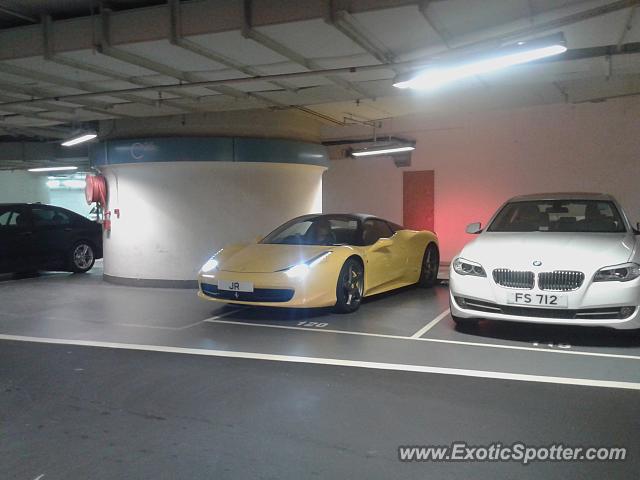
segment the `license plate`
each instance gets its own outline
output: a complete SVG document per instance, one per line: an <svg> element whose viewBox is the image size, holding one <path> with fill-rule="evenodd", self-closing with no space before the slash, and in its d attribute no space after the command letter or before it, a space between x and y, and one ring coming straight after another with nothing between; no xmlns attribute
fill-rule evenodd
<svg viewBox="0 0 640 480"><path fill-rule="evenodd" d="M528 293L522 292L509 292L507 300L508 304L522 305L557 308L567 308L568 304L566 295L556 294Z"/></svg>
<svg viewBox="0 0 640 480"><path fill-rule="evenodd" d="M234 281L218 280L218 289L227 291L248 292L254 292L254 287L252 282L244 282Z"/></svg>

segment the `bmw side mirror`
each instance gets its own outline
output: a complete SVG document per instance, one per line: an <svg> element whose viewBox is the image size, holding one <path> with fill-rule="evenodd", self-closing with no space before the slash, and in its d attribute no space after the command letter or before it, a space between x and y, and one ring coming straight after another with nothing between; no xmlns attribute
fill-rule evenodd
<svg viewBox="0 0 640 480"><path fill-rule="evenodd" d="M479 222L468 224L465 231L469 234L478 234L482 232L481 223Z"/></svg>

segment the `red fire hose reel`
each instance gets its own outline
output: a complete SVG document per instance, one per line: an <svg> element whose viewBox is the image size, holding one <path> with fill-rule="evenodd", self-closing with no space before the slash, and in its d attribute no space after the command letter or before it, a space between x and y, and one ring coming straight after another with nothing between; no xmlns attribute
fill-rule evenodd
<svg viewBox="0 0 640 480"><path fill-rule="evenodd" d="M85 194L86 200L88 204L96 202L100 208L104 212L103 227L105 231L109 231L111 228L111 212L107 208L107 186L105 177L101 175L87 175L85 181L86 181Z"/></svg>

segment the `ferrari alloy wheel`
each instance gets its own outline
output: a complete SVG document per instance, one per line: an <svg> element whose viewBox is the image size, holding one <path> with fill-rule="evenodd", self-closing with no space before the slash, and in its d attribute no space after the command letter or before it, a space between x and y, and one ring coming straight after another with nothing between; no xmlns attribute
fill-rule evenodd
<svg viewBox="0 0 640 480"><path fill-rule="evenodd" d="M72 272L83 273L91 269L95 261L95 255L92 246L86 242L81 241L81 242L76 243L72 250L70 262L71 266L70 268Z"/></svg>
<svg viewBox="0 0 640 480"><path fill-rule="evenodd" d="M340 272L337 284L336 293L337 303L336 301L335 310L342 313L347 313L352 312L358 309L362 300L364 289L364 269L361 263L354 258L350 258L344 264Z"/></svg>
<svg viewBox="0 0 640 480"><path fill-rule="evenodd" d="M421 268L421 272L418 284L420 287L427 288L432 287L436 282L440 263L439 252L438 248L434 243L429 244L424 253Z"/></svg>

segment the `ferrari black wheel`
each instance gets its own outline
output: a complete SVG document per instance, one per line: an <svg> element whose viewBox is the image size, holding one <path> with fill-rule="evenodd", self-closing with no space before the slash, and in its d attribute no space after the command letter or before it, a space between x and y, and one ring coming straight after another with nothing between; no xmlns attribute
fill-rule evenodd
<svg viewBox="0 0 640 480"><path fill-rule="evenodd" d="M421 268L421 272L418 284L421 287L426 288L430 288L436 283L440 264L440 260L438 247L432 243L427 246L427 247L424 253Z"/></svg>
<svg viewBox="0 0 640 480"><path fill-rule="evenodd" d="M349 313L358 309L362 300L364 289L364 268L361 262L353 258L349 258L344 264L340 272L337 283L336 292L337 301L335 307L336 311L342 313Z"/></svg>

